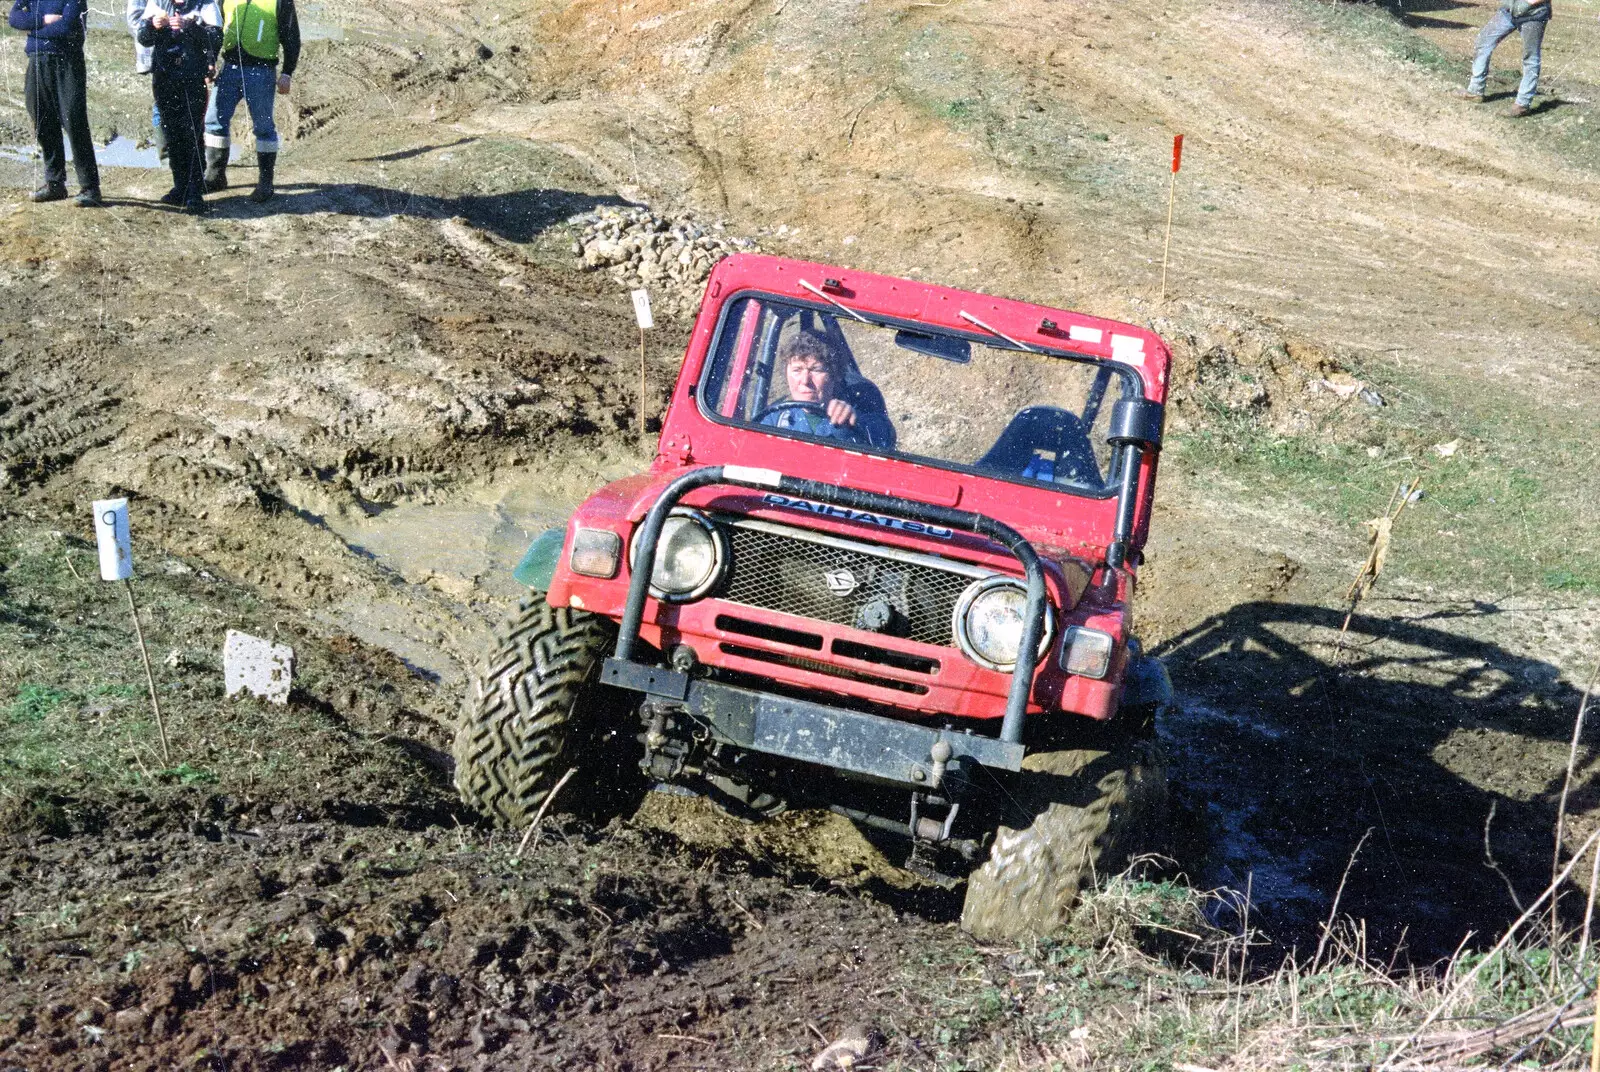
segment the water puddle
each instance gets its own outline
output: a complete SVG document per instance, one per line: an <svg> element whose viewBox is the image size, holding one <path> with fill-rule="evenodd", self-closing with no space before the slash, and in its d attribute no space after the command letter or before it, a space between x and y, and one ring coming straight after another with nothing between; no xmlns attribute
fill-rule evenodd
<svg viewBox="0 0 1600 1072"><path fill-rule="evenodd" d="M1190 743L1210 739L1213 730L1222 725L1247 739L1254 736L1265 749L1282 736L1282 731L1244 712L1224 709L1190 697L1183 697L1167 711L1162 728L1163 746L1191 796L1206 802L1206 823L1214 838L1203 864L1191 878L1199 888L1227 889L1241 895L1248 889L1253 912L1263 908L1279 921L1303 924L1317 916L1327 896L1303 881L1315 857L1311 847L1264 843L1257 832L1274 828L1262 809L1232 793L1236 772L1224 769ZM1228 921L1213 920L1227 927Z"/></svg>
<svg viewBox="0 0 1600 1072"><path fill-rule="evenodd" d="M167 162L160 159L154 143L137 141L130 137L118 135L104 145L95 147L96 164L104 168L167 169ZM38 164L43 159L38 145L0 145L0 160L26 164ZM243 146L235 142L230 148L230 163L238 161L243 151ZM64 149L68 162L74 158L69 143Z"/></svg>
<svg viewBox="0 0 1600 1072"><path fill-rule="evenodd" d="M356 552L379 563L398 582L393 594L356 593L317 615L322 621L395 653L415 668L448 686L459 686L480 656L492 629L527 591L510 575L534 537L547 528L563 525L582 497L553 494L548 482L530 474L526 479L479 486L444 503L408 502L395 505L372 517L328 515L323 522Z"/></svg>
<svg viewBox="0 0 1600 1072"><path fill-rule="evenodd" d="M580 500L553 496L547 484L531 477L527 481L500 482L472 489L465 498L455 497L446 503L404 502L371 517L329 516L326 524L357 552L370 556L411 583L424 584L455 598L517 598L522 591L510 574L534 537L547 528L562 525Z"/></svg>

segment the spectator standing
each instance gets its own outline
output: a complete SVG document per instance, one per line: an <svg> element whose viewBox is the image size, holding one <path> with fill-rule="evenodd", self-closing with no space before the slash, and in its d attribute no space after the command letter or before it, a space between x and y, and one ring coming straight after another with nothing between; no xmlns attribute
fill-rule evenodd
<svg viewBox="0 0 1600 1072"><path fill-rule="evenodd" d="M14 0L9 16L11 28L28 32L26 51L25 101L44 160L44 184L29 195L32 202L63 200L68 196L63 128L71 142L74 167L80 190L75 203L83 208L102 205L98 170L87 114L84 44L88 4L82 0Z"/></svg>
<svg viewBox="0 0 1600 1072"><path fill-rule="evenodd" d="M249 199L262 203L274 195L275 164L279 143L273 116L273 92L287 96L300 54L301 40L294 0L222 0L223 24L222 67L214 80L205 121L206 167L206 190L226 189L231 120L242 98L251 117L258 162L258 182ZM282 55L282 74L277 73L280 48Z"/></svg>
<svg viewBox="0 0 1600 1072"><path fill-rule="evenodd" d="M1520 32L1523 48L1522 78L1510 115L1521 118L1531 112L1533 98L1537 90L1541 64L1542 38L1552 14L1551 0L1505 0L1478 35L1474 62L1467 89L1458 95L1482 104L1491 56L1498 45L1513 32Z"/></svg>
<svg viewBox="0 0 1600 1072"><path fill-rule="evenodd" d="M125 22L135 42L135 73L139 75L150 75L152 67L152 48L138 44L139 27L144 17L147 0L127 0L125 8ZM163 160L167 159L167 153L164 132L162 128L159 107L153 103L151 116L153 133L153 140L158 152L158 159Z"/></svg>
<svg viewBox="0 0 1600 1072"><path fill-rule="evenodd" d="M197 214L205 211L201 147L207 96L206 80L213 68L222 41L221 12L216 0L148 0L137 38L139 44L152 48L152 85L155 102L164 120L173 188L161 198L163 204L182 205L185 211Z"/></svg>

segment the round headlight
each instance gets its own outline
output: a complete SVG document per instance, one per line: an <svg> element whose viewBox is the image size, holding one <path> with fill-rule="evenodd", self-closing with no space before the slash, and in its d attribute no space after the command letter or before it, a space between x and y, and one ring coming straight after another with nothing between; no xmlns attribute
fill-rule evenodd
<svg viewBox="0 0 1600 1072"><path fill-rule="evenodd" d="M953 630L961 650L974 661L990 669L1008 672L1015 667L1023 631L1027 600L1026 587L1017 580L1006 577L991 577L971 585L958 601L954 610ZM1053 615L1047 603L1039 651L1041 658L1048 649L1053 626Z"/></svg>
<svg viewBox="0 0 1600 1072"><path fill-rule="evenodd" d="M656 548L650 591L655 598L676 602L685 602L703 597L719 579L727 558L721 534L709 520L696 513L671 513L664 523ZM637 568L637 538L631 550L632 565Z"/></svg>

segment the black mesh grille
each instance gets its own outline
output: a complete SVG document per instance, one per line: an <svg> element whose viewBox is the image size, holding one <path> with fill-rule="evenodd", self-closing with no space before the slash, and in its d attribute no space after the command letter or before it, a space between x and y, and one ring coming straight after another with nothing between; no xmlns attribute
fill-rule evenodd
<svg viewBox="0 0 1600 1072"><path fill-rule="evenodd" d="M954 646L951 623L954 604L975 578L935 566L782 535L768 530L730 525L732 559L729 582L721 597L731 602L874 631L941 646ZM891 610L884 624L884 608Z"/></svg>

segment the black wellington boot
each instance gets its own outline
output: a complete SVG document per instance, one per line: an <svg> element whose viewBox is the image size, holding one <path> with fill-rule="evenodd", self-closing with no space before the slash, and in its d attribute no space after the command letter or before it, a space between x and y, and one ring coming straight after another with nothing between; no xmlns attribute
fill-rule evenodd
<svg viewBox="0 0 1600 1072"><path fill-rule="evenodd" d="M227 173L228 149L206 146L205 154L204 188L206 192L216 192L228 188Z"/></svg>
<svg viewBox="0 0 1600 1072"><path fill-rule="evenodd" d="M276 152L259 152L258 157L258 183L249 198L252 202L261 203L271 199L275 194L274 179Z"/></svg>

